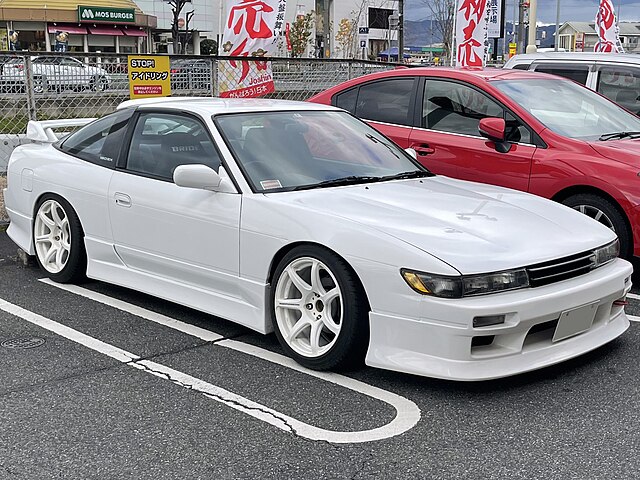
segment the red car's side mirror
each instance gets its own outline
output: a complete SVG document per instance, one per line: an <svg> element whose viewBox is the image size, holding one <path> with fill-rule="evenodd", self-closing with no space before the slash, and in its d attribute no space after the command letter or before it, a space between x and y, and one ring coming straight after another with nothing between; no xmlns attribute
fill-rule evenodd
<svg viewBox="0 0 640 480"><path fill-rule="evenodd" d="M480 134L489 140L495 143L495 147L498 152L503 153L509 152L511 148L511 144L506 141L506 121L502 118L488 117L480 120L479 129Z"/></svg>
<svg viewBox="0 0 640 480"><path fill-rule="evenodd" d="M480 119L479 127L479 131L481 135L496 143L505 141L505 136L506 124L504 119L500 118L490 117Z"/></svg>

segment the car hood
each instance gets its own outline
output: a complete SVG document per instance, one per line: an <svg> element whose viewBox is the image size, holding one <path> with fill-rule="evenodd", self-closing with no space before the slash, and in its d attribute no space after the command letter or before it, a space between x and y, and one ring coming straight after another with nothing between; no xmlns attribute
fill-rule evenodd
<svg viewBox="0 0 640 480"><path fill-rule="evenodd" d="M628 139L624 140L618 140L602 142L591 142L590 145L596 152L605 157L612 160L621 162L630 166L640 168L640 139Z"/></svg>
<svg viewBox="0 0 640 480"><path fill-rule="evenodd" d="M300 206L354 222L388 234L438 258L464 274L478 273L493 271L522 267L574 254L601 246L615 239L613 232L595 221L569 208L545 199L517 191L438 176L421 180L390 181L382 183L292 192L290 200Z"/></svg>

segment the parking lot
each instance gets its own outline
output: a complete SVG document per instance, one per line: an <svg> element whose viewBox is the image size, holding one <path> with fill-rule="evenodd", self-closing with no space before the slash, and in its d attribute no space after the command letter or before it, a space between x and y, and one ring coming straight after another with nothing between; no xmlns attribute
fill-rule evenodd
<svg viewBox="0 0 640 480"><path fill-rule="evenodd" d="M319 374L305 370L283 357L274 335L264 337L232 323L138 293L96 281L70 287L45 282L39 269L17 262L15 245L0 231L0 367L4 375L0 388L0 478L529 478L636 478L640 469L634 450L640 443L637 415L640 325L634 322L622 337L601 349L558 366L503 380L478 383L454 383L366 368L337 374ZM631 298L627 313L640 315L640 300Z"/></svg>

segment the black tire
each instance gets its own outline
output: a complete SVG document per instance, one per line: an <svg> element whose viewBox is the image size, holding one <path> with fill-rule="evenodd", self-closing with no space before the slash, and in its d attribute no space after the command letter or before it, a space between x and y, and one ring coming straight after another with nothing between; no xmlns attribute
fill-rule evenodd
<svg viewBox="0 0 640 480"><path fill-rule="evenodd" d="M590 216L594 218L593 214L596 210L604 213L597 221L610 228L617 234L620 241L620 257L630 260L633 256L633 243L632 236L624 215L616 205L609 200L596 194L585 193L571 196L562 201L563 204L580 211L581 207Z"/></svg>
<svg viewBox="0 0 640 480"><path fill-rule="evenodd" d="M294 248L280 261L274 273L269 301L269 310L277 338L286 353L300 364L311 369L320 370L345 369L363 365L369 339L368 316L369 308L365 293L357 276L343 260L328 250L317 246L309 245ZM314 259L325 265L334 277L341 292L342 317L340 321L340 330L335 337L335 341L328 351L319 356L309 357L296 352L285 339L280 327L276 312L276 296L280 281L286 268L294 262L305 258Z"/></svg>
<svg viewBox="0 0 640 480"><path fill-rule="evenodd" d="M34 93L45 93L49 90L47 78L43 76L38 76L33 78L33 89Z"/></svg>
<svg viewBox="0 0 640 480"><path fill-rule="evenodd" d="M94 92L101 91L106 91L108 88L108 81L106 77L101 76L97 76L92 78L89 83L89 89Z"/></svg>
<svg viewBox="0 0 640 480"><path fill-rule="evenodd" d="M57 195L51 194L46 194L41 197L36 206L34 213L34 222L32 235L34 244L36 247L36 258L39 266L51 280L61 283L70 283L86 279L86 252L84 242L84 233L79 219L76 213L69 203L63 198ZM56 272L52 272L44 266L36 244L36 237L37 233L36 229L37 217L43 205L50 201L58 202L57 203L64 213L68 221L70 237L70 246L66 262L63 268Z"/></svg>

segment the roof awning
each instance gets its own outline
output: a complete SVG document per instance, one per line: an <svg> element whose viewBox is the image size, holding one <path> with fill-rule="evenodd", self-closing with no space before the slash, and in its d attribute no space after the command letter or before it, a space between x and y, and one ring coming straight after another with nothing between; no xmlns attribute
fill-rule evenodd
<svg viewBox="0 0 640 480"><path fill-rule="evenodd" d="M146 31L139 29L133 29L130 28L126 29L122 29L122 30L126 36L141 37L147 37L148 35Z"/></svg>
<svg viewBox="0 0 640 480"><path fill-rule="evenodd" d="M59 31L62 32L66 32L69 34L79 34L83 35L87 34L87 27L80 27L76 25L62 24L53 25L49 24L48 27L48 33L55 33Z"/></svg>
<svg viewBox="0 0 640 480"><path fill-rule="evenodd" d="M99 27L94 27L90 26L88 31L92 34L97 35L123 36L125 36L121 29L117 28Z"/></svg>

